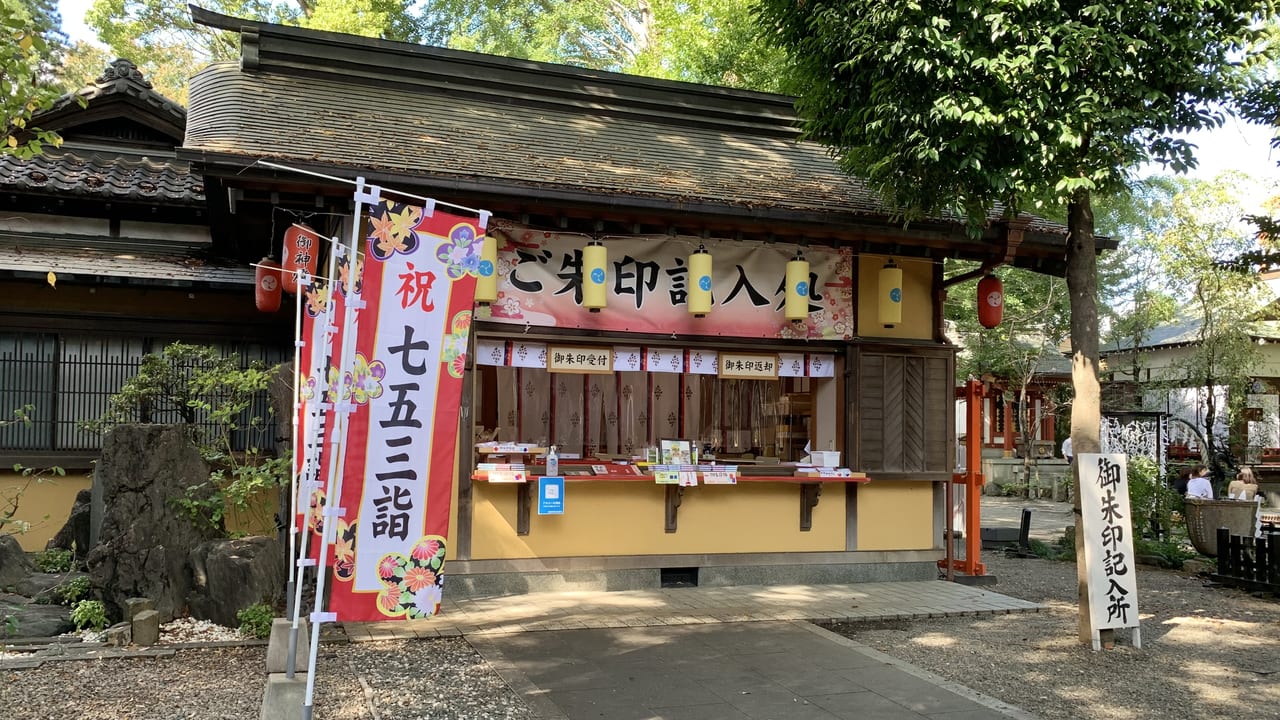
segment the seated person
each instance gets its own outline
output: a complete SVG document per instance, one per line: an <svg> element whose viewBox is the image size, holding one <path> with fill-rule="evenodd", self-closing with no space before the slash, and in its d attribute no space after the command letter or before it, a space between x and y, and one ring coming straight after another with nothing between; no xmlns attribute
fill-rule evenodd
<svg viewBox="0 0 1280 720"><path fill-rule="evenodd" d="M1187 467L1180 471L1179 475L1174 481L1172 485L1173 489L1179 497L1184 497L1187 493L1187 487L1190 480L1197 467Z"/></svg>
<svg viewBox="0 0 1280 720"><path fill-rule="evenodd" d="M1193 470L1187 485L1186 496L1207 499L1213 499L1213 490L1211 481L1209 477L1207 468L1203 465L1198 465Z"/></svg>
<svg viewBox="0 0 1280 720"><path fill-rule="evenodd" d="M1252 501L1256 498L1260 499L1257 494L1257 482L1252 471L1249 467L1242 467L1239 471L1236 477L1230 484L1228 488L1228 498L1238 500Z"/></svg>

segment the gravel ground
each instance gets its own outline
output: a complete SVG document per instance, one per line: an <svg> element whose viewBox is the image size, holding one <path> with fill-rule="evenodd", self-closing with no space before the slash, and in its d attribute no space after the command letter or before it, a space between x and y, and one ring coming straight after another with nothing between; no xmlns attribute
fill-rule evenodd
<svg viewBox="0 0 1280 720"><path fill-rule="evenodd" d="M260 646L180 650L172 657L47 662L39 669L0 671L0 716L8 720L178 720L240 720L258 717L265 681L266 647ZM522 702L463 638L445 638L429 640L322 644L319 656L314 717L318 720L465 720L520 720L529 716Z"/></svg>
<svg viewBox="0 0 1280 720"><path fill-rule="evenodd" d="M1020 707L1047 720L1207 720L1280 719L1280 602L1227 588L1209 586L1192 574L1140 567L1139 586L1143 649L1133 649L1123 631L1117 649L1095 653L1076 640L1075 565L1038 559L1010 559L988 552L983 560L999 579L994 591L1047 605L1041 613L842 625L832 629L910 663ZM7 720L107 720L240 719L257 717L263 691L266 647L261 646L178 650L173 657L47 662L39 669L0 671L0 716ZM314 717L321 720L523 720L529 715L521 700L462 638L325 644L320 647ZM174 638L195 639L198 628L184 628Z"/></svg>
<svg viewBox="0 0 1280 720"><path fill-rule="evenodd" d="M1280 719L1280 602L1273 597L1259 598L1235 589L1206 586L1206 580L1189 573L1139 567L1138 584L1142 650L1129 646L1129 631L1119 631L1117 648L1096 653L1079 642L1077 633L1076 572L1075 564L1041 559L1015 559L988 552L982 558L999 582L991 590L1049 606L1047 611L1010 615L866 624L837 624L829 628L888 654L1012 704L1048 720L1230 720Z"/></svg>
<svg viewBox="0 0 1280 720"><path fill-rule="evenodd" d="M0 671L0 708L4 717L16 720L64 720L71 717L86 720L241 720L258 717L264 684L265 646L179 651L172 658L141 658L47 662L37 670Z"/></svg>

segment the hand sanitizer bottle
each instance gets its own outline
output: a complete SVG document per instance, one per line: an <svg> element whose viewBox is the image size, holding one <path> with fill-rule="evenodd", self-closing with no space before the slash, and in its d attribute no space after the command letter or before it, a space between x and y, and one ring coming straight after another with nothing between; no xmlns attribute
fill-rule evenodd
<svg viewBox="0 0 1280 720"><path fill-rule="evenodd" d="M559 475L557 446L552 445L549 449L546 458L546 476L557 476Z"/></svg>

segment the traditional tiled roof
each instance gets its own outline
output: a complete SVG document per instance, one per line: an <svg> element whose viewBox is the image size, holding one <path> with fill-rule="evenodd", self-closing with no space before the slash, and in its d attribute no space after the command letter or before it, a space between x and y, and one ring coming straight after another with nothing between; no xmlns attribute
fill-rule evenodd
<svg viewBox="0 0 1280 720"><path fill-rule="evenodd" d="M163 159L125 153L84 150L67 151L51 149L33 158L24 161L9 155L0 155L0 191L36 192L106 200L132 200L196 206L204 206L204 186L201 178L191 173L189 163L171 158Z"/></svg>
<svg viewBox="0 0 1280 720"><path fill-rule="evenodd" d="M50 109L41 113L32 120L32 125L55 130L59 129L68 117L75 118L88 105L102 105L105 100L121 100L137 106L153 116L154 124L169 125L169 129L176 132L175 139L180 139L186 120L187 113L184 107L154 90L152 85L132 61L125 59L118 59L113 61L93 83L77 91L60 97Z"/></svg>
<svg viewBox="0 0 1280 720"><path fill-rule="evenodd" d="M208 245L196 243L169 243L163 246L153 243L116 241L109 238L76 238L37 236L17 236L0 234L0 269L20 275L43 277L50 272L56 273L59 282L88 282L103 278L121 282L141 281L148 285L195 286L253 286L254 272L252 267L217 264L207 259Z"/></svg>
<svg viewBox="0 0 1280 720"><path fill-rule="evenodd" d="M134 63L120 58L111 63L93 84L59 99L52 108L32 117L31 125L61 133L66 143L61 149L47 146L41 154L27 160L0 154L0 191L111 201L127 201L204 206L204 181L192 173L189 162L174 157L173 149L182 141L187 110L154 91Z"/></svg>
<svg viewBox="0 0 1280 720"><path fill-rule="evenodd" d="M245 21L192 8L196 21L242 33L243 60L207 66L192 78L186 140L180 154L231 175L261 159L350 169L350 174L396 176L440 192L490 193L658 212L693 212L834 226L902 229L865 183L842 172L823 145L799 141L791 97L646 78ZM1065 255L1065 227L1030 217L1023 248L1059 258ZM955 219L939 218L931 223L953 237L964 236Z"/></svg>
<svg viewBox="0 0 1280 720"><path fill-rule="evenodd" d="M1141 351L1198 344L1201 340L1201 330L1203 323L1200 319L1183 317L1152 329L1138 346ZM1258 320L1246 323L1246 330L1249 336L1255 339L1264 339L1270 341L1280 340L1280 321L1270 320ZM1102 355L1128 352L1134 348L1131 340L1126 339L1118 342L1105 343L1099 350Z"/></svg>

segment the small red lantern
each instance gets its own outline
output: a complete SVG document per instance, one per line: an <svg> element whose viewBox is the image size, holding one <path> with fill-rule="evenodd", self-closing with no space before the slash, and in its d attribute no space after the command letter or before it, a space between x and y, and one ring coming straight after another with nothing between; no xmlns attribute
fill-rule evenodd
<svg viewBox="0 0 1280 720"><path fill-rule="evenodd" d="M993 274L988 274L981 279L977 287L978 314L980 323L984 328L991 329L997 327L1002 320L1004 301L1002 280Z"/></svg>
<svg viewBox="0 0 1280 720"><path fill-rule="evenodd" d="M294 224L285 231L283 249L283 269L282 278L284 291L293 294L297 294L297 270L301 270L308 275L314 275L316 269L320 245L320 237L315 231L304 225Z"/></svg>
<svg viewBox="0 0 1280 720"><path fill-rule="evenodd" d="M255 269L255 304L257 309L262 312L271 313L278 311L281 304L281 283L280 264L270 258L263 258Z"/></svg>

